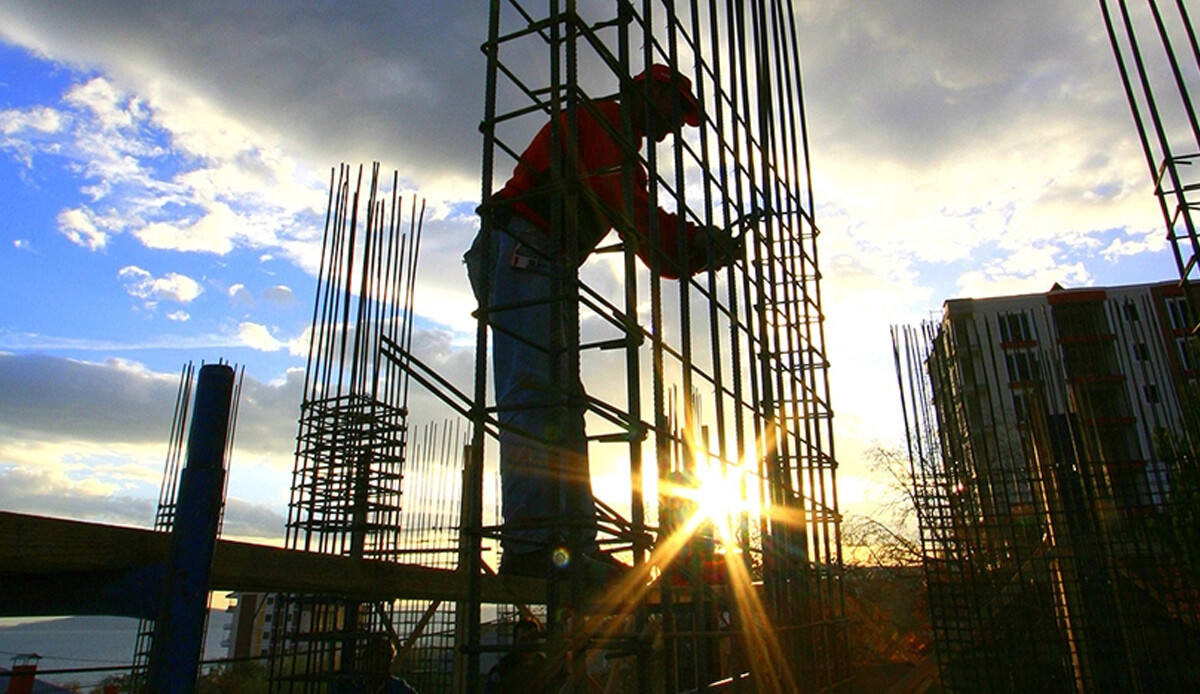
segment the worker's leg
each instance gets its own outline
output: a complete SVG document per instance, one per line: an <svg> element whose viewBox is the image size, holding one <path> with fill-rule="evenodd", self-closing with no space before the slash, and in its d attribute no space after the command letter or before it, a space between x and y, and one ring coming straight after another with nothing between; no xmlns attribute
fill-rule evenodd
<svg viewBox="0 0 1200 694"><path fill-rule="evenodd" d="M552 450L566 457L571 479L577 487L575 515L594 518L594 503L587 474L586 443L583 439L583 411L573 407L565 418L561 393L566 382L578 385L577 377L556 369L551 357L553 344L561 344L561 307L550 263L554 250L540 231L517 216L506 231L498 231L491 263L478 263L479 248L468 254L469 271L475 254L477 267L491 267L491 307L493 383L501 428L500 443L502 510L507 528L502 545L507 554L540 551L564 541L562 527L566 518L565 491L556 483L552 470ZM588 548L594 544L594 531L584 533L583 539ZM522 244L514 235L532 243ZM478 287L478 276L472 282Z"/></svg>

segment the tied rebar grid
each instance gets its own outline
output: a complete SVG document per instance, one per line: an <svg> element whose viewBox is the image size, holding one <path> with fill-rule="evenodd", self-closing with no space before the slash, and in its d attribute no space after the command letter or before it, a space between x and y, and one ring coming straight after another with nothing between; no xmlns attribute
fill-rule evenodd
<svg viewBox="0 0 1200 694"><path fill-rule="evenodd" d="M407 502L400 515L400 535L398 553L405 557L405 563L444 569L456 569L459 557L464 458L469 434L465 420L453 419L414 428L406 458ZM398 600L393 636L396 640L393 670L404 677L418 692L450 692L454 685L456 603L451 600ZM490 520L496 515L494 508L488 515Z"/></svg>
<svg viewBox="0 0 1200 694"><path fill-rule="evenodd" d="M579 585L549 581L550 635L596 646L621 634L637 634L614 647L635 661L622 667L621 684L629 691L682 690L751 677L761 691L835 691L847 678L838 503L811 185L795 20L790 1L614 3L601 6L562 0L539 4L493 0L485 52L488 63L484 121L483 224L484 247L502 230L487 200L508 176L528 142L547 121L563 124L550 130L552 158L541 193L552 192L547 219L560 234L564 258L592 257L578 271L570 262L554 302L565 304L564 344L551 350L566 412L576 374L585 385L591 467L614 465L630 480L628 497L612 501L599 520L600 543L640 568L651 564L660 580L634 593L600 628L556 619L559 605L574 605ZM609 209L582 183L572 158L581 115L595 116L596 104L633 89L631 77L653 63L666 64L691 81L703 122L648 149L633 138L631 104L621 99L622 121L610 135L625 153L620 182L629 201L638 165L648 172L650 205L670 209L703 229L732 228L743 234L747 254L726 267L678 281L661 279L661 272L677 272L681 248L665 247L656 220L639 229L632 209ZM728 494L713 523L724 530L715 544L691 523L663 517L681 494L715 472ZM472 465L483 466L485 441L497 425L494 408L487 408L488 316L508 307L479 306ZM593 252L569 232L581 219L598 213L613 223L618 233ZM467 623L468 689L478 687L479 614ZM482 539L502 536L506 528L475 524L466 539L477 563ZM695 240L714 252L724 234L705 232ZM646 648L653 633L660 633L666 647L659 656ZM722 568L706 573L703 557L710 547Z"/></svg>
<svg viewBox="0 0 1200 694"><path fill-rule="evenodd" d="M1190 351L1184 298L1172 285L1116 293L1100 291L948 303L944 321L892 331L904 410L933 627L942 683L949 692L1133 692L1192 691L1200 684L1200 668L1192 655L1200 645L1200 559L1192 541L1198 528L1196 390L1178 355Z"/></svg>
<svg viewBox="0 0 1200 694"><path fill-rule="evenodd" d="M403 556L400 517L407 430L408 379L403 360L384 356L385 343L410 349L412 336L412 301L424 208L414 198L406 221L396 173L392 174L390 192L381 193L379 165L375 163L364 182L364 171L343 165L331 174L329 200L301 412L285 544L292 549L395 562ZM273 691L324 692L335 686L367 686L385 678L395 651L396 603L365 603L332 596L290 595L277 600L271 638L271 682Z"/></svg>
<svg viewBox="0 0 1200 694"><path fill-rule="evenodd" d="M1200 120L1192 94L1200 88L1200 49L1195 26L1183 0L1163 2L1148 0L1145 6L1123 0L1100 0L1101 10L1124 90L1133 118L1166 227L1166 236L1171 243L1182 287L1194 284L1200 274L1200 240L1194 215L1200 208ZM1189 298L1189 322L1194 333L1199 326L1200 305Z"/></svg>

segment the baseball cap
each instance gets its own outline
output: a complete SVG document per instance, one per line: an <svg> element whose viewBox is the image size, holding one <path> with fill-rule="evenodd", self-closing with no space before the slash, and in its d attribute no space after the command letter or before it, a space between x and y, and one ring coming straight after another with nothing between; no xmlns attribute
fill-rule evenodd
<svg viewBox="0 0 1200 694"><path fill-rule="evenodd" d="M633 78L634 83L642 82L648 79L652 79L657 82L677 85L682 97L681 106L684 123L694 127L699 125L699 108L691 89L691 81L685 76L662 64L653 64L650 68L640 73Z"/></svg>

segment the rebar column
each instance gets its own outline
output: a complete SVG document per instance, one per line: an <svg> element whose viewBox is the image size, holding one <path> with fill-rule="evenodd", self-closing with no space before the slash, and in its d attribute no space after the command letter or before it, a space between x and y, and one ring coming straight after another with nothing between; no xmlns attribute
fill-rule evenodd
<svg viewBox="0 0 1200 694"><path fill-rule="evenodd" d="M367 172L344 165L331 172L328 206L300 419L286 538L288 548L384 561L398 561L403 477L407 443L408 381L412 343L412 306L424 208L413 198L406 221L396 172L389 181L381 177L378 163ZM274 691L324 691L331 686L361 686L386 677L396 647L394 602L365 603L336 596L294 595L278 599L272 624L271 684Z"/></svg>
<svg viewBox="0 0 1200 694"><path fill-rule="evenodd" d="M155 630L147 679L149 692L194 692L201 658L207 613L210 572L223 503L226 447L229 433L234 384L234 368L224 364L209 364L201 367L196 388L196 401L187 446L187 461L181 475L167 562L162 606L155 620Z"/></svg>

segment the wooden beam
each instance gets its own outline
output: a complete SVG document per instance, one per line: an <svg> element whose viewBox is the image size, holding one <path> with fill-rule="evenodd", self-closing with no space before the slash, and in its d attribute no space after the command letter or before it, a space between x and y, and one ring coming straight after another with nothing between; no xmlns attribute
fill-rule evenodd
<svg viewBox="0 0 1200 694"><path fill-rule="evenodd" d="M307 552L242 542L218 540L209 590L219 591L270 592L314 594L371 600L402 598L459 601L467 599L467 576L457 571ZM148 530L0 511L0 586L6 576L43 576L129 569L165 562L167 554L169 534ZM483 576L481 598L486 603L544 603L545 582L531 579Z"/></svg>

